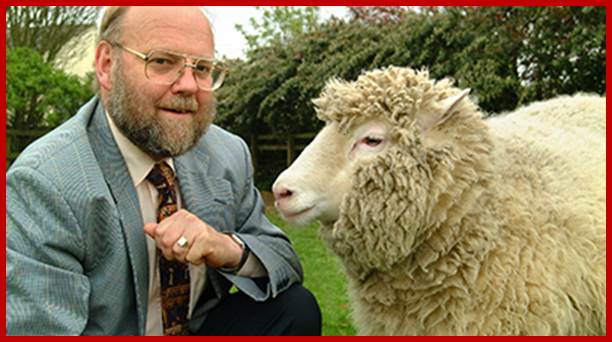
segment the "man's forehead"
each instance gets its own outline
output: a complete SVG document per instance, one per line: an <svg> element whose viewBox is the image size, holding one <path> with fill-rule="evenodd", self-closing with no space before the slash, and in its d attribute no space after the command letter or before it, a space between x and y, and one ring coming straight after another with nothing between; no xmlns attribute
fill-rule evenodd
<svg viewBox="0 0 612 342"><path fill-rule="evenodd" d="M164 50L185 55L209 59L213 57L214 45L212 31L207 18L200 7L169 7L166 11L166 7L131 8L126 14L126 20L123 29L125 44L134 44L139 45L141 49L154 50Z"/></svg>
<svg viewBox="0 0 612 342"><path fill-rule="evenodd" d="M125 24L128 26L134 25L138 27L143 24L181 24L185 29L204 28L210 29L210 23L207 16L201 7L189 6L131 6L126 12Z"/></svg>

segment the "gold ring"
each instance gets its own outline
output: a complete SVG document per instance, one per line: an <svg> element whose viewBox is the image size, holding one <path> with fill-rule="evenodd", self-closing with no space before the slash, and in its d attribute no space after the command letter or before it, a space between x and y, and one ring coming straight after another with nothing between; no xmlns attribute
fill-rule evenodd
<svg viewBox="0 0 612 342"><path fill-rule="evenodd" d="M189 243L186 237L182 236L181 236L177 242L177 245L182 248L186 248L189 244Z"/></svg>

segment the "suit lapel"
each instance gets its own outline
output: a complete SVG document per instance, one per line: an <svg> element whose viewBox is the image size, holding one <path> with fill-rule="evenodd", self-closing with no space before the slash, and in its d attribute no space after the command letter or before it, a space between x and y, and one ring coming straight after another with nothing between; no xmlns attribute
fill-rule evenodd
<svg viewBox="0 0 612 342"><path fill-rule="evenodd" d="M98 103L89 128L89 134L92 147L117 206L120 215L121 225L126 243L127 252L131 266L135 290L138 318L139 330L142 335L145 331L145 322L148 299L149 270L146 243L140 206L133 183L124 160L112 136L102 105Z"/></svg>
<svg viewBox="0 0 612 342"><path fill-rule="evenodd" d="M184 207L193 214L202 219L209 217L211 210L215 205L218 209L219 203L214 202L219 198L218 194L222 191L228 191L228 187L223 187L223 183L227 184L228 182L209 173L210 165L210 157L197 146L195 148L183 155L174 159L181 196ZM218 273L214 272L208 272L208 279L218 298L222 298L224 290ZM214 228L224 231L226 227L224 226L213 224ZM198 298L192 298L197 301Z"/></svg>
<svg viewBox="0 0 612 342"><path fill-rule="evenodd" d="M213 172L210 172L210 159L206 152L196 147L185 154L174 159L183 206L189 211L202 219L206 218L210 218L211 211L219 211L220 207L224 208L231 205L228 198L232 197L230 182L220 177ZM227 230L226 226L222 224L214 227L221 231ZM198 147L203 144L202 141Z"/></svg>
<svg viewBox="0 0 612 342"><path fill-rule="evenodd" d="M197 148L195 148L184 155L174 159L181 195L183 202L183 206L192 213L201 218L211 204L212 198L210 191L210 187L207 170L208 168L209 157Z"/></svg>

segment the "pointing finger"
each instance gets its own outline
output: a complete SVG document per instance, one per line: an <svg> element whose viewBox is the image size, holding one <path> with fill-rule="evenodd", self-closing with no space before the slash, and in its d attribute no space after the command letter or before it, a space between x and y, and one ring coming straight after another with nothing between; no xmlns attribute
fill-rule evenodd
<svg viewBox="0 0 612 342"><path fill-rule="evenodd" d="M155 239L155 232L158 225L159 224L153 223L146 223L144 226L144 230L146 234L150 236L151 238Z"/></svg>

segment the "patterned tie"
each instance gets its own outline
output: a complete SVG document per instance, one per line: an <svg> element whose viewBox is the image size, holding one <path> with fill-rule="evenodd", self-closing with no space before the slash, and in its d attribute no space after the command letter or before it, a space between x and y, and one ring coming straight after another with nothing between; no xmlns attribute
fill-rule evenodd
<svg viewBox="0 0 612 342"><path fill-rule="evenodd" d="M188 331L188 321L187 317L189 304L190 290L190 283L188 265L175 261L169 261L158 251L159 257L159 266L161 285L161 300L163 329L164 335L187 335ZM159 194L159 204L157 221L160 222L177 211L176 191L174 185L174 175L173 171L167 163L163 162L155 165L147 178L157 189Z"/></svg>

